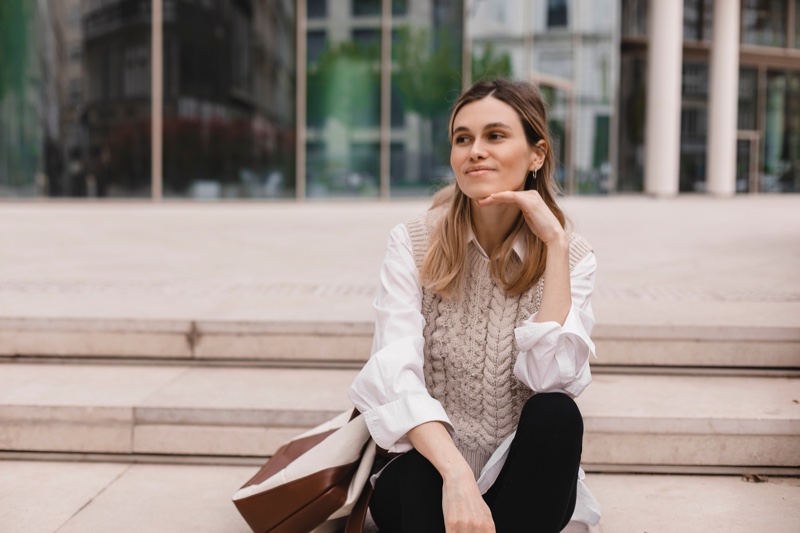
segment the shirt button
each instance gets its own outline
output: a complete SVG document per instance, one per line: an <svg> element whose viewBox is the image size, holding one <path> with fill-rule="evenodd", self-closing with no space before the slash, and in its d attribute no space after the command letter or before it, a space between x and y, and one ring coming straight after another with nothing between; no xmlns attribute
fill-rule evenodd
<svg viewBox="0 0 800 533"><path fill-rule="evenodd" d="M524 332L523 330L523 337L525 338L529 338L531 335L529 331L525 330Z"/></svg>

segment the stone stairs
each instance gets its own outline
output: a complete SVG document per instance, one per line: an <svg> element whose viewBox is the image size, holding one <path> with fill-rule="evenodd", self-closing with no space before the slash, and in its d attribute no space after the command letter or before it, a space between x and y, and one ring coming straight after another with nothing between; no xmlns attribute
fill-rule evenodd
<svg viewBox="0 0 800 533"><path fill-rule="evenodd" d="M233 322L6 319L0 321L0 452L11 458L38 455L88 459L237 464L258 464L288 438L349 408L346 390L370 350L371 325L365 323ZM791 328L649 327L598 326L595 337L600 358L593 362L594 382L578 400L585 418L584 468L589 472L763 473L800 474L800 330Z"/></svg>

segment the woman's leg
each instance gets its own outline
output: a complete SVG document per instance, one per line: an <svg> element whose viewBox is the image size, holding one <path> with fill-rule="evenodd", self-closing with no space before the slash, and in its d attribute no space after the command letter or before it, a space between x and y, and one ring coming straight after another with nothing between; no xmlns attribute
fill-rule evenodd
<svg viewBox="0 0 800 533"><path fill-rule="evenodd" d="M578 472L582 448L583 422L579 409L570 397L559 393L535 394L528 400L523 409L515 437L512 442L507 460L497 480L484 497L492 511L497 533L521 532L554 533L562 530L568 523L575 506Z"/></svg>
<svg viewBox="0 0 800 533"><path fill-rule="evenodd" d="M412 450L393 460L383 471L377 481L370 503L370 510L373 518L381 533L445 533L442 505L442 479L435 467L416 450Z"/></svg>

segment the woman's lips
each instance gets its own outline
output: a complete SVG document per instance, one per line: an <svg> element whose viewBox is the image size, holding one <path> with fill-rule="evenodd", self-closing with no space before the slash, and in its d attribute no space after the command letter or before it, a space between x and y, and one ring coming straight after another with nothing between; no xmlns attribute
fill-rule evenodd
<svg viewBox="0 0 800 533"><path fill-rule="evenodd" d="M482 175L488 172L494 170L489 167L480 166L478 167L471 167L466 170L465 174L474 176L477 175Z"/></svg>

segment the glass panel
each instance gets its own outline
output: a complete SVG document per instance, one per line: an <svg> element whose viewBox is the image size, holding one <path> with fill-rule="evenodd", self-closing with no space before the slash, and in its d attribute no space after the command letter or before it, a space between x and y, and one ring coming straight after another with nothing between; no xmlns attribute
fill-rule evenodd
<svg viewBox="0 0 800 533"><path fill-rule="evenodd" d="M610 133L619 57L619 44L615 39L619 4L614 0L595 0L591 2L567 2L569 27L551 28L543 14L544 3L525 2L511 3L500 0L485 0L475 4L472 14L473 79L500 75L537 81L549 105L548 118L558 161L557 178L566 188L581 193L604 193L608 191L611 171L610 156ZM565 183L572 176L574 183ZM555 7L555 3L548 3L547 7Z"/></svg>
<svg viewBox="0 0 800 533"><path fill-rule="evenodd" d="M643 37L647 36L647 16L648 0L626 0L621 2L621 22L622 36Z"/></svg>
<svg viewBox="0 0 800 533"><path fill-rule="evenodd" d="M781 72L769 71L767 79L767 96L764 139L764 152L763 171L760 177L760 190L764 192L800 192L800 72Z"/></svg>
<svg viewBox="0 0 800 533"><path fill-rule="evenodd" d="M381 16L381 0L352 0L352 16ZM338 10L344 2L336 2L340 5L333 8Z"/></svg>
<svg viewBox="0 0 800 533"><path fill-rule="evenodd" d="M391 141L390 180L392 197L429 195L433 188L453 175L448 162L450 148L447 132L447 124L450 108L460 91L463 14L463 6L460 0L445 2L427 0L423 2L410 2L408 15L396 23L393 41Z"/></svg>
<svg viewBox="0 0 800 533"><path fill-rule="evenodd" d="M548 128L550 132L553 151L557 164L555 172L555 179L562 190L566 190L566 177L567 145L569 141L567 137L567 125L569 121L569 93L561 89L544 84L540 84L540 89L548 108Z"/></svg>
<svg viewBox="0 0 800 533"><path fill-rule="evenodd" d="M711 36L713 0L684 0L684 8L683 15L684 19L683 32L683 39L691 41L701 41L710 42Z"/></svg>
<svg viewBox="0 0 800 533"><path fill-rule="evenodd" d="M795 4L794 37L794 47L800 49L800 0L795 0Z"/></svg>
<svg viewBox="0 0 800 533"><path fill-rule="evenodd" d="M746 44L779 47L786 46L786 35L787 29L786 24L788 3L784 0L743 0L742 9L742 43Z"/></svg>
<svg viewBox="0 0 800 533"><path fill-rule="evenodd" d="M682 72L681 140L680 151L679 190L683 192L702 192L705 188L705 173L707 146L708 108L708 65L703 63L684 62Z"/></svg>
<svg viewBox="0 0 800 533"><path fill-rule="evenodd" d="M756 68L740 68L738 99L738 130L756 130L757 126L756 117L756 112L758 103L757 98L757 92L758 74Z"/></svg>
<svg viewBox="0 0 800 533"><path fill-rule="evenodd" d="M568 23L568 7L567 0L548 0L547 5L547 28L567 27Z"/></svg>
<svg viewBox="0 0 800 533"><path fill-rule="evenodd" d="M289 197L295 195L295 14L293 0L255 0L244 2L192 2L168 0L165 4L164 37L164 195L168 197L186 197L202 199L233 198Z"/></svg>
<svg viewBox="0 0 800 533"><path fill-rule="evenodd" d="M86 3L81 0L64 0L56 2L38 2L34 0L3 0L0 4L0 196L69 196L73 197L150 196L150 2L130 0L123 7L120 1Z"/></svg>
<svg viewBox="0 0 800 533"><path fill-rule="evenodd" d="M392 0L392 16L403 16L408 14L408 0Z"/></svg>
<svg viewBox="0 0 800 533"><path fill-rule="evenodd" d="M737 146L736 173L736 193L749 193L751 156L751 141L746 139L737 139Z"/></svg>
<svg viewBox="0 0 800 533"><path fill-rule="evenodd" d="M327 17L309 22L308 37L315 40L315 50L320 50L313 62L309 62L307 69L307 138L306 145L307 193L309 197L344 196L377 196L379 191L380 159L380 60L381 54L380 1L359 0L349 5L345 2L328 2ZM374 15L375 19L363 19L361 15Z"/></svg>
<svg viewBox="0 0 800 533"><path fill-rule="evenodd" d="M307 17L310 19L319 18L323 18L327 16L327 8L328 0L307 0Z"/></svg>
<svg viewBox="0 0 800 533"><path fill-rule="evenodd" d="M621 63L620 94L619 146L619 167L617 185L618 191L643 191L644 179L644 143L646 100L646 81L647 61L643 56L623 56Z"/></svg>

